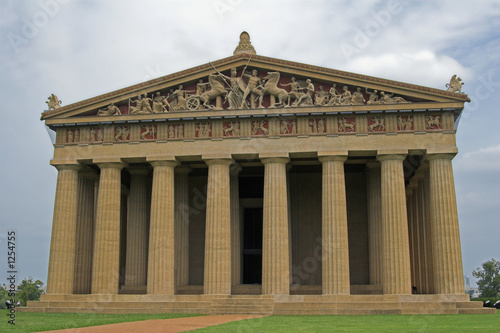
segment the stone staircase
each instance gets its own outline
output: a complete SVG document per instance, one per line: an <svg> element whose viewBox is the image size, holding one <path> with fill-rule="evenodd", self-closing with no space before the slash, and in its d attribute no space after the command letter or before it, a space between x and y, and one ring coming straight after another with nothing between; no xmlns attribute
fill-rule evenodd
<svg viewBox="0 0 500 333"><path fill-rule="evenodd" d="M274 310L274 296L254 296L234 295L227 298L223 298L212 301L212 314L243 314L266 315L272 315Z"/></svg>
<svg viewBox="0 0 500 333"><path fill-rule="evenodd" d="M255 295L232 295L228 296L206 295L176 295L172 296L156 295L42 295L41 301L29 302L27 307L16 308L21 312L55 312L88 313L178 313L209 314L305 315L352 315L385 314L493 314L498 310L494 308L482 308L482 302L471 302L468 295L338 295L279 295L275 296Z"/></svg>

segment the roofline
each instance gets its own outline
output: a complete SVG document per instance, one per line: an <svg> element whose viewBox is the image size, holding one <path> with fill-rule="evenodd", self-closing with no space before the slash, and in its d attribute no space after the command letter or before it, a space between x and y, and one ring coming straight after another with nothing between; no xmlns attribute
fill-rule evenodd
<svg viewBox="0 0 500 333"><path fill-rule="evenodd" d="M81 106L107 99L141 89L156 84L194 73L194 72L206 70L218 65L222 65L234 60L245 59L259 60L265 62L269 62L277 64L325 73L363 81L368 81L372 83L376 83L421 91L446 97L459 101L466 102L471 101L466 94L450 92L443 90L397 81L360 74L322 67L269 57L246 53L244 54L238 54L215 61L170 74L157 78L100 95L60 107L54 110L42 112L41 120L43 120L77 108Z"/></svg>

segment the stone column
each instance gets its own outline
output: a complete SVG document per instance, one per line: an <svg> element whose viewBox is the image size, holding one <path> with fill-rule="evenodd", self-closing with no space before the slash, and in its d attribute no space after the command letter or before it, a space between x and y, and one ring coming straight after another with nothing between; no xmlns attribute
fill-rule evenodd
<svg viewBox="0 0 500 333"><path fill-rule="evenodd" d="M381 197L381 176L380 163L377 162L367 163L368 171L368 193L367 197L368 201L368 218L369 240L369 252L370 284L373 285L382 285L383 258L382 253L382 228Z"/></svg>
<svg viewBox="0 0 500 333"><path fill-rule="evenodd" d="M429 161L430 173L430 212L432 236L433 269L434 279L434 292L437 294L463 294L464 290L463 272L456 199L452 166L452 160L455 154L427 154L426 156Z"/></svg>
<svg viewBox="0 0 500 333"><path fill-rule="evenodd" d="M189 188L188 175L191 170L187 167L176 167L175 170L175 227L175 256L176 278L176 286L183 286L188 285L189 273Z"/></svg>
<svg viewBox="0 0 500 333"><path fill-rule="evenodd" d="M289 294L290 285L289 258L289 243L288 220L286 166L290 159L283 157L261 157L261 160L265 166L264 187L263 224L262 294L266 295Z"/></svg>
<svg viewBox="0 0 500 333"><path fill-rule="evenodd" d="M407 214L405 195L405 188L403 167L402 163L406 155L400 154L389 154L387 155L378 155L377 159L381 162L381 186L382 220L383 262L383 290L384 294L411 294L411 279L409 249Z"/></svg>
<svg viewBox="0 0 500 333"><path fill-rule="evenodd" d="M423 272L422 279L423 277L422 292L424 294L429 294L433 293L433 281L432 252L431 235L432 235L430 222L430 207L429 174L429 168L427 164L420 166L422 176L419 180L418 195L419 222L421 226L420 233L421 231L421 252L420 256L422 261Z"/></svg>
<svg viewBox="0 0 500 333"><path fill-rule="evenodd" d="M344 163L347 158L347 154L343 155L331 156L320 156L319 159L323 165L322 188L322 284L323 294L330 295L350 295L349 258L346 197L345 188L345 184Z"/></svg>
<svg viewBox="0 0 500 333"><path fill-rule="evenodd" d="M176 159L157 159L148 162L153 166L153 179L151 203L149 247L147 289L147 294L154 294L175 295L175 227L174 223L175 219L175 211L174 204L175 200L174 191L174 169L177 164Z"/></svg>
<svg viewBox="0 0 500 333"><path fill-rule="evenodd" d="M78 174L79 166L76 164L66 165L53 163L52 165L56 167L58 172L51 239L47 286L47 294L72 294L74 290L75 253L78 197Z"/></svg>
<svg viewBox="0 0 500 333"><path fill-rule="evenodd" d="M120 248L120 218L121 196L121 171L125 164L117 161L107 162L94 161L99 167L101 171L100 175L96 217L94 248L93 268L92 275L92 294L117 294L119 287L119 270Z"/></svg>
<svg viewBox="0 0 500 333"><path fill-rule="evenodd" d="M127 232L126 241L127 247L126 251L125 282L125 286L145 286L147 281L147 276L149 217L149 213L150 207L147 192L147 179L148 169L141 167L128 168L131 175L130 182L130 193L128 197L127 212Z"/></svg>
<svg viewBox="0 0 500 333"><path fill-rule="evenodd" d="M230 200L230 178L229 167L234 161L230 158L206 158L205 161L209 168L208 173L207 201L206 214L205 255L204 278L204 294L231 295L231 223Z"/></svg>
<svg viewBox="0 0 500 333"><path fill-rule="evenodd" d="M239 173L242 168L238 165L234 165L231 169L230 182L231 217L231 256L232 276L231 280L233 285L241 285L241 241L240 218L239 191Z"/></svg>
<svg viewBox="0 0 500 333"><path fill-rule="evenodd" d="M78 206L76 240L75 267L75 271L74 294L88 294L91 292L92 270L93 233L94 229L95 213L95 186L98 175L93 171L89 170L85 172L81 172L78 181Z"/></svg>

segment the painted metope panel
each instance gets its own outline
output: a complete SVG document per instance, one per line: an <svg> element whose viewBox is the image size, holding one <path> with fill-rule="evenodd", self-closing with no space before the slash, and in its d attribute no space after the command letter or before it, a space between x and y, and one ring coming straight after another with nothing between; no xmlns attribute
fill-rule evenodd
<svg viewBox="0 0 500 333"><path fill-rule="evenodd" d="M157 138L157 131L158 133L157 125L141 125L141 140L156 140Z"/></svg>

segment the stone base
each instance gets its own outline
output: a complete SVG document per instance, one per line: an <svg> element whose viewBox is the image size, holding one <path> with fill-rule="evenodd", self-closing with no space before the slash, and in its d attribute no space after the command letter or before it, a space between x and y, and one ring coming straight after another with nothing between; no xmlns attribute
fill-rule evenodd
<svg viewBox="0 0 500 333"><path fill-rule="evenodd" d="M53 294L51 295L42 295L41 301L29 302L27 307L16 309L22 312L93 313L148 313L152 314L161 313L225 314L300 315L353 315L388 314L496 314L496 308L482 308L482 302L471 302L468 295L344 295L340 296L328 295L278 295L274 296L256 295L176 295L172 296L152 295L61 295Z"/></svg>

